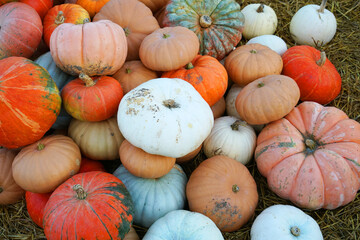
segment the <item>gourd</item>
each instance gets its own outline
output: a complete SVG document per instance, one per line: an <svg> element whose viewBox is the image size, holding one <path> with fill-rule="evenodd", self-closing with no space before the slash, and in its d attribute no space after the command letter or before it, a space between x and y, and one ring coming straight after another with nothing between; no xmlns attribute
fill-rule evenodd
<svg viewBox="0 0 360 240"><path fill-rule="evenodd" d="M281 56L285 53L287 49L287 45L283 39L275 35L267 34L266 35L262 35L255 37L251 38L246 44L251 44L256 43L261 44L268 47L276 52Z"/></svg>

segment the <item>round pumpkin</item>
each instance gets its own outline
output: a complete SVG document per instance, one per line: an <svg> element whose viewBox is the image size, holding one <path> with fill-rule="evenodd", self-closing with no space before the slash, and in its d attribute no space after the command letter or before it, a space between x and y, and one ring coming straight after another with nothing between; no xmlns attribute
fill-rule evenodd
<svg viewBox="0 0 360 240"><path fill-rule="evenodd" d="M166 27L182 26L188 28L196 34L200 43L200 49L199 53L202 55L209 55L220 60L230 53L236 45L240 42L244 28L244 24L245 20L244 16L240 10L240 6L236 1L232 0L212 1L214 0L189 0L185 1L181 0L172 0L166 7L163 21L163 25Z"/></svg>
<svg viewBox="0 0 360 240"><path fill-rule="evenodd" d="M83 157L82 156L80 168L78 172L78 173L94 171L106 171L103 165L100 161L90 159Z"/></svg>
<svg viewBox="0 0 360 240"><path fill-rule="evenodd" d="M97 171L79 173L72 177L62 184L54 191L44 209L44 232L48 240L61 239L65 236L69 239L96 239L100 240L115 239L124 239L125 235L129 232L132 225L134 212L134 206L130 195L124 184L117 178L109 173Z"/></svg>
<svg viewBox="0 0 360 240"><path fill-rule="evenodd" d="M247 222L254 213L258 202L258 196L257 187L254 179L247 168L241 163L233 159L226 156L222 156L218 155L204 160L191 174L186 187L186 194L190 211L202 213L213 221L221 231L226 232L236 231Z"/></svg>
<svg viewBox="0 0 360 240"><path fill-rule="evenodd" d="M360 123L348 118L344 112L334 107L325 107L315 102L303 102L284 117L266 126L258 136L255 152L255 159L260 173L267 178L269 188L282 198L288 199L301 208L314 209L335 209L352 201L360 187Z"/></svg>
<svg viewBox="0 0 360 240"><path fill-rule="evenodd" d="M242 87L259 78L264 77L268 75L280 75L283 67L283 62L281 57L278 53L266 46L256 43L253 44L243 45L237 48L226 57L225 62L225 67L232 81Z"/></svg>
<svg viewBox="0 0 360 240"><path fill-rule="evenodd" d="M24 3L16 2L11 2L0 7L0 60L12 56L18 56L26 58L30 58L35 52L41 41L43 30L42 22L37 12L30 6Z"/></svg>
<svg viewBox="0 0 360 240"><path fill-rule="evenodd" d="M238 95L235 102L235 107L241 118L243 120L250 124L256 125L265 124L280 119L290 112L298 103L300 96L300 90L296 83L292 78L282 75L269 75L258 79L250 83L243 88Z"/></svg>
<svg viewBox="0 0 360 240"><path fill-rule="evenodd" d="M20 2L25 3L34 8L39 15L42 21L48 11L53 7L53 0L20 0Z"/></svg>
<svg viewBox="0 0 360 240"><path fill-rule="evenodd" d="M214 57L208 56L197 55L192 61L188 63L184 66L178 69L171 71L166 72L162 74L162 78L179 78L184 80L188 82L197 90L207 103L211 106L215 104L225 93L227 89L228 83L228 75L226 70L222 64Z"/></svg>
<svg viewBox="0 0 360 240"><path fill-rule="evenodd" d="M77 173L80 167L81 159L80 149L71 138L63 135L48 135L40 140L21 149L21 150L16 156L12 165L13 177L17 184L27 191L30 191L36 193L47 193L52 191L73 175Z"/></svg>
<svg viewBox="0 0 360 240"><path fill-rule="evenodd" d="M32 61L22 57L10 57L0 60L0 145L9 148L16 148L30 144L40 139L50 128L56 120L61 108L61 99L58 88L47 71L42 67Z"/></svg>
<svg viewBox="0 0 360 240"><path fill-rule="evenodd" d="M83 7L89 14L92 19L102 8L105 4L111 0L77 0L76 3L77 4Z"/></svg>
<svg viewBox="0 0 360 240"><path fill-rule="evenodd" d="M26 208L29 215L33 222L38 226L42 228L43 228L43 223L44 209L52 193L53 192L45 193L35 193L28 191L26 191L25 196Z"/></svg>
<svg viewBox="0 0 360 240"><path fill-rule="evenodd" d="M102 20L106 19L118 24L123 28L127 39L128 49L126 60L128 61L135 60L139 60L139 50L141 43L145 37L157 29L159 29L159 25L156 19L153 15L150 9L138 0L112 0L101 9L94 17L94 21Z"/></svg>
<svg viewBox="0 0 360 240"><path fill-rule="evenodd" d="M102 20L95 22L90 22L83 24L64 23L55 28L50 39L50 49L53 59L58 67L69 74L77 76L81 73L83 73L89 76L100 75L111 75L121 68L121 67L125 61L127 52L127 46L125 34L122 28L109 20Z"/></svg>
<svg viewBox="0 0 360 240"><path fill-rule="evenodd" d="M305 101L314 101L322 104L326 104L332 101L340 94L342 82L341 76L335 67L326 56L325 52L321 52L314 47L303 45L298 46L294 46L288 49L283 55L283 60L284 66L282 72L282 74L290 77L294 79L298 85L300 90L300 100Z"/></svg>
<svg viewBox="0 0 360 240"><path fill-rule="evenodd" d="M12 170L12 164L15 157L17 153L15 150L11 150L4 148L0 148L0 205L6 205L15 203L18 201L24 196L25 192L15 181L13 177Z"/></svg>

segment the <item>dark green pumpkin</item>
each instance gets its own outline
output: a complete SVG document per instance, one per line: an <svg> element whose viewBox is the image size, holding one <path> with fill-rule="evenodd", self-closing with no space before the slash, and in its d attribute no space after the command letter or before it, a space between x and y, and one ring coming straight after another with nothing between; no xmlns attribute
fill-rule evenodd
<svg viewBox="0 0 360 240"><path fill-rule="evenodd" d="M218 59L219 60L223 59L239 42L241 40L245 19L243 14L241 13L239 4L233 0L171 0L166 7L163 22L164 27L173 26L182 26L187 28L196 33L200 41L200 55L209 55Z"/></svg>

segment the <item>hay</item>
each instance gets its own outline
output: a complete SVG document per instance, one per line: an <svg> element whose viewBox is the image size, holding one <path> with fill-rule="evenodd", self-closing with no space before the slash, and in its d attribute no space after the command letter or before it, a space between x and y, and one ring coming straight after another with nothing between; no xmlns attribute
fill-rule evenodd
<svg viewBox="0 0 360 240"><path fill-rule="evenodd" d="M342 1L329 0L326 6L326 8L333 12L336 17L338 25L337 32L333 40L321 49L326 51L327 56L337 69L342 77L342 87L341 94L333 101L327 105L337 107L347 113L350 118L360 122L360 16L360 0L340 0ZM360 239L360 193L358 193L354 201L343 207L333 210L329 210L305 211L317 221L326 240L340 239L345 240ZM23 200L15 204L7 206L0 206L0 239L45 239L43 231L31 221L26 210L25 201ZM254 160L247 166L254 177L257 183L259 195L259 202L255 212L255 216L245 225L238 231L231 233L223 233L226 240L242 240L250 239L250 233L251 225L256 216L263 210L268 207L275 204L291 204L291 202L281 199L268 189L265 177L261 176L256 167ZM289 26L291 18L297 10L306 4L320 4L321 1L271 0L273 1L260 1L270 6L274 9L278 17L278 26L275 35L279 36L285 40L289 47L296 45L289 35ZM182 165L188 176L205 157L202 151L193 161ZM136 230L141 237L145 234L147 229L135 226ZM238 1L243 7L251 3L256 3L261 2L254 0L248 1ZM116 166L113 161L107 169L113 170ZM241 40L241 44L246 44L245 40Z"/></svg>

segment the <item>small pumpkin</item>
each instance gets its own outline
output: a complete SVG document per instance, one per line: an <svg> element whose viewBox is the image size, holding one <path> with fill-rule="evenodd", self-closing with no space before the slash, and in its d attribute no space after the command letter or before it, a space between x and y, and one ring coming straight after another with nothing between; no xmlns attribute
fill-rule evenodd
<svg viewBox="0 0 360 240"><path fill-rule="evenodd" d="M77 0L76 3L77 4L83 7L89 14L92 19L102 8L105 4L111 0Z"/></svg>
<svg viewBox="0 0 360 240"><path fill-rule="evenodd" d="M276 52L281 56L285 53L287 49L287 45L285 41L281 38L275 35L271 35L265 34L267 35L262 35L255 37L251 38L246 44L252 44L256 43L261 44L268 47Z"/></svg>
<svg viewBox="0 0 360 240"><path fill-rule="evenodd" d="M48 11L53 7L53 0L20 0L20 2L25 3L34 8L39 15L40 17L42 21Z"/></svg>

